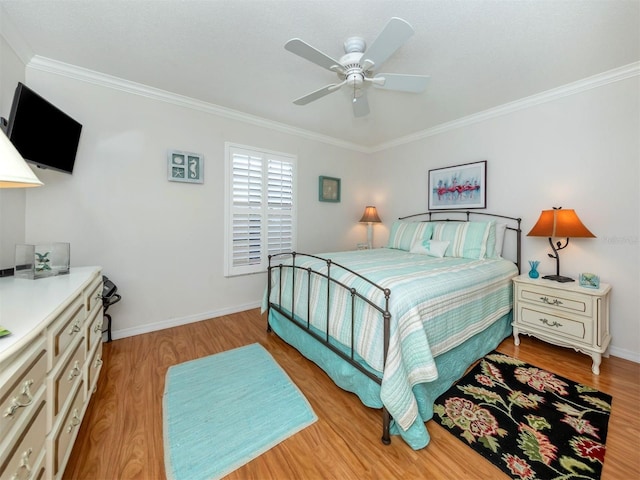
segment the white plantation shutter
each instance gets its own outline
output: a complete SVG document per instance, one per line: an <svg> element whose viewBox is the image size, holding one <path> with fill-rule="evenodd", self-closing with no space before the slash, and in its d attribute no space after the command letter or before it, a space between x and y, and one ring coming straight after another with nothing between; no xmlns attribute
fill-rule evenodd
<svg viewBox="0 0 640 480"><path fill-rule="evenodd" d="M229 276L266 271L268 255L283 252L289 252L295 248L295 212L294 189L295 157L235 145L227 144L226 167L226 191L227 219L225 231L225 275Z"/></svg>

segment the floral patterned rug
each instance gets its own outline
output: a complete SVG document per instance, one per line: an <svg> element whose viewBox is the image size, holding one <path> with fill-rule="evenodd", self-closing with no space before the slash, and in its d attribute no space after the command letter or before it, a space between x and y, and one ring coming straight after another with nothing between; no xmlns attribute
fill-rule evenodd
<svg viewBox="0 0 640 480"><path fill-rule="evenodd" d="M485 357L467 374L435 401L433 419L514 479L600 479L606 449L605 444L612 400L611 396L494 351Z"/></svg>

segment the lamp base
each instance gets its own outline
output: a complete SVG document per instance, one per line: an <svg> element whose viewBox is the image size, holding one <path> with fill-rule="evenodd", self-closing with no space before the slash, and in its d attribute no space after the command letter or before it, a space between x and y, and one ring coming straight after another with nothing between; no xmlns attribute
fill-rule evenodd
<svg viewBox="0 0 640 480"><path fill-rule="evenodd" d="M574 282L575 280L572 278L564 276L558 275L547 275L542 277L544 279L555 281L562 283Z"/></svg>

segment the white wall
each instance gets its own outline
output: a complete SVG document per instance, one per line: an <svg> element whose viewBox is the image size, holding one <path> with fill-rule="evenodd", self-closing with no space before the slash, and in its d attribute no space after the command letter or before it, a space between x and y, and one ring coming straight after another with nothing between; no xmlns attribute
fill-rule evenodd
<svg viewBox="0 0 640 480"><path fill-rule="evenodd" d="M25 223L26 197L24 189L0 189L0 270L13 268L15 261L15 244L25 243ZM0 34L0 115L8 120L15 88L19 81L24 81L25 66L15 54Z"/></svg>
<svg viewBox="0 0 640 480"><path fill-rule="evenodd" d="M373 155L373 188L379 197L380 213L386 221L400 216L427 210L427 173L429 169L483 160L488 160L488 211L523 218L522 228L525 235L533 226L542 210L557 206L575 209L583 222L598 238L592 239L572 239L570 245L560 252L561 273L575 278L581 272L594 272L600 275L601 281L612 284L611 307L612 353L640 362L640 323L637 318L640 307L640 146L640 80L637 76L488 120L455 129ZM551 250L547 239L523 236L523 271L528 271L527 260L541 260L541 272L554 273L556 262L546 256ZM379 243L386 241L379 235Z"/></svg>
<svg viewBox="0 0 640 480"><path fill-rule="evenodd" d="M367 191L360 174L366 158L363 154L217 116L205 112L29 68L27 72L27 84L82 123L83 130L73 175L44 170L39 172L45 187L27 193L27 240L31 242L58 241L71 242L71 266L98 264L118 286L124 300L113 309L115 336L128 335L258 306L267 277L263 274L228 278L223 277L224 161L224 141L298 155L298 251L317 252L354 248L356 243L365 239L365 227L357 222L367 200ZM204 154L204 184L186 184L167 181L166 153L169 148ZM342 202L335 204L318 202L318 175L327 175L342 178Z"/></svg>

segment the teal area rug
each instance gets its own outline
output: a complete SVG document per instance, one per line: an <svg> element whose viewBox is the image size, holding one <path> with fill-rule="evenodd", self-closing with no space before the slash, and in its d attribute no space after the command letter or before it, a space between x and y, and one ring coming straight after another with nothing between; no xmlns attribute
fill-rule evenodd
<svg viewBox="0 0 640 480"><path fill-rule="evenodd" d="M317 418L307 400L269 353L259 343L246 346L170 367L167 373L163 403L163 419L165 463L168 478L178 480L217 479L242 466L287 438L315 422Z"/></svg>
<svg viewBox="0 0 640 480"><path fill-rule="evenodd" d="M606 450L605 445L612 400L610 395L538 368L519 360L494 351L485 357L455 385L436 400L434 407L434 420L501 469L512 478L522 480L547 479L565 480L576 479L600 479Z"/></svg>

